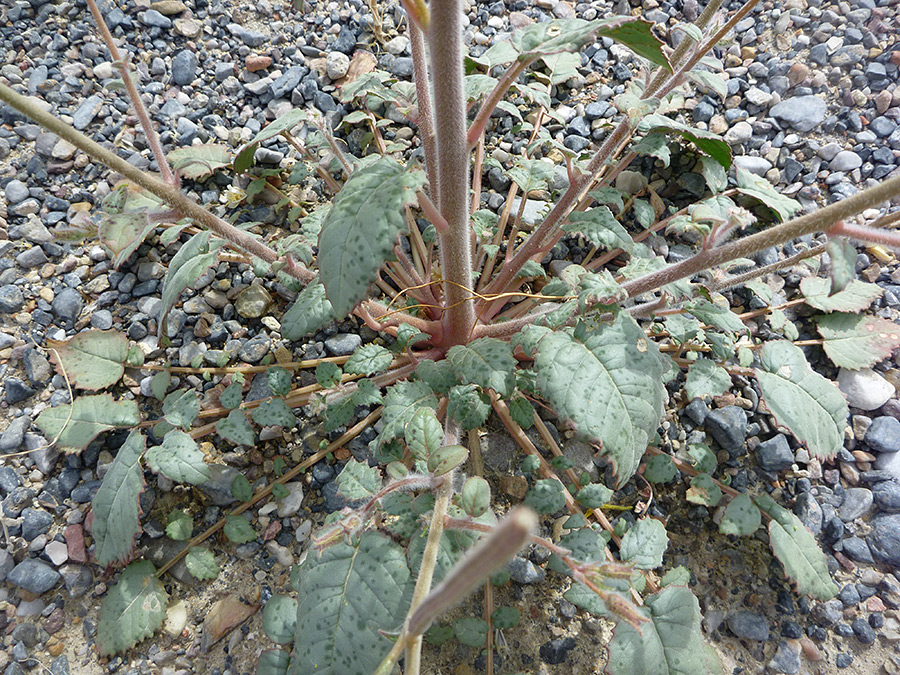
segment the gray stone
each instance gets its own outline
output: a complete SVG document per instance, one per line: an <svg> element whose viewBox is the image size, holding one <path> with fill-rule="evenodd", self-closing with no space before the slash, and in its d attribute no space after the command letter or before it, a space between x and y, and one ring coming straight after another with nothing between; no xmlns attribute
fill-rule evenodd
<svg viewBox="0 0 900 675"><path fill-rule="evenodd" d="M520 584L533 584L542 582L546 575L545 570L535 565L527 559L516 556L506 566L512 580Z"/></svg>
<svg viewBox="0 0 900 675"><path fill-rule="evenodd" d="M543 220L550 207L549 203L545 201L530 199L526 199L521 221L524 224L532 227ZM521 198L517 197L513 201L512 213L518 213L521 202Z"/></svg>
<svg viewBox="0 0 900 675"><path fill-rule="evenodd" d="M94 586L93 576L89 567L75 564L67 564L60 569L60 573L67 591L71 597L75 598L83 596Z"/></svg>
<svg viewBox="0 0 900 675"><path fill-rule="evenodd" d="M872 120L869 124L868 129L873 132L878 136L882 138L889 137L898 127L897 123L896 123L887 117L881 116Z"/></svg>
<svg viewBox="0 0 900 675"><path fill-rule="evenodd" d="M38 595L46 592L53 588L60 580L60 574L44 562L30 558L22 561L8 574L7 581L13 585Z"/></svg>
<svg viewBox="0 0 900 675"><path fill-rule="evenodd" d="M34 246L26 250L16 256L16 263L23 268L28 269L42 265L49 261L43 250L39 246Z"/></svg>
<svg viewBox="0 0 900 675"><path fill-rule="evenodd" d="M350 60L346 54L336 51L329 53L326 59L326 73L330 79L337 80L345 76L349 68Z"/></svg>
<svg viewBox="0 0 900 675"><path fill-rule="evenodd" d="M302 78L309 70L304 66L297 65L291 67L280 77L270 84L270 91L275 98L282 98L289 97L291 93L299 84Z"/></svg>
<svg viewBox="0 0 900 675"><path fill-rule="evenodd" d="M248 46L253 47L257 47L268 41L270 37L258 31L249 30L238 24L228 24L227 28L231 34L237 37Z"/></svg>
<svg viewBox="0 0 900 675"><path fill-rule="evenodd" d="M325 347L328 352L334 356L346 356L351 354L361 345L362 341L359 335L352 333L339 333L325 340Z"/></svg>
<svg viewBox="0 0 900 675"><path fill-rule="evenodd" d="M72 115L73 125L77 130L83 130L92 122L94 118L99 112L103 104L103 99L99 94L95 94L85 100Z"/></svg>
<svg viewBox="0 0 900 675"><path fill-rule="evenodd" d="M147 26L167 29L172 26L172 21L168 18L156 10L150 9L145 12L140 18L141 23Z"/></svg>
<svg viewBox="0 0 900 675"><path fill-rule="evenodd" d="M197 55L193 52L187 49L183 49L173 58L171 71L173 80L177 85L188 85L196 78L198 65Z"/></svg>
<svg viewBox="0 0 900 675"><path fill-rule="evenodd" d="M48 532L53 521L53 517L45 511L31 508L29 507L22 510L22 536L27 541L32 541L41 534Z"/></svg>
<svg viewBox="0 0 900 675"><path fill-rule="evenodd" d="M838 153L830 162L829 167L831 171L836 171L845 172L860 168L862 165L862 160L856 152L846 150Z"/></svg>
<svg viewBox="0 0 900 675"><path fill-rule="evenodd" d="M817 96L807 95L786 99L777 104L770 109L770 113L779 123L788 125L797 131L806 132L813 130L823 122L826 116L827 108L825 101Z"/></svg>
<svg viewBox="0 0 900 675"><path fill-rule="evenodd" d="M900 567L900 514L891 514L877 516L872 522L872 530L866 539L875 561Z"/></svg>
<svg viewBox="0 0 900 675"><path fill-rule="evenodd" d="M34 385L44 384L49 381L53 374L53 371L50 362L39 352L30 346L24 351L23 360L27 377Z"/></svg>
<svg viewBox="0 0 900 675"><path fill-rule="evenodd" d="M332 49L342 52L348 55L352 53L356 45L356 37L353 31L345 26L341 28L339 33L332 45Z"/></svg>
<svg viewBox="0 0 900 675"><path fill-rule="evenodd" d="M210 479L205 483L199 486L201 491L205 493L216 506L225 506L236 501L232 493L231 487L234 480L240 473L236 468L219 464L210 464Z"/></svg>
<svg viewBox="0 0 900 675"><path fill-rule="evenodd" d="M244 362L250 364L259 362L268 352L271 344L269 339L264 336L258 336L249 340L243 344L238 353L238 357Z"/></svg>
<svg viewBox="0 0 900 675"><path fill-rule="evenodd" d="M799 672L801 665L801 648L798 640L781 640L778 648L772 659L769 661L768 666L771 670L777 673L783 673L787 675L794 675Z"/></svg>
<svg viewBox="0 0 900 675"><path fill-rule="evenodd" d="M18 474L10 467L6 466L0 466L0 494L8 494L18 487L22 485L22 481Z"/></svg>
<svg viewBox="0 0 900 675"><path fill-rule="evenodd" d="M883 472L895 480L900 481L900 452L896 453L883 453L878 456L874 464L875 469Z"/></svg>
<svg viewBox="0 0 900 675"><path fill-rule="evenodd" d="M12 404L26 400L35 394L35 390L27 385L21 379L13 377L7 377L4 384L5 394L7 403Z"/></svg>
<svg viewBox="0 0 900 675"><path fill-rule="evenodd" d="M29 189L25 183L16 179L12 179L7 185L5 189L5 197L9 204L17 204L29 198L30 194Z"/></svg>
<svg viewBox="0 0 900 675"><path fill-rule="evenodd" d="M15 451L23 444L25 432L32 422L27 415L22 415L14 418L0 436L0 453L8 454Z"/></svg>
<svg viewBox="0 0 900 675"><path fill-rule="evenodd" d="M732 127L727 130L723 139L731 145L737 145L745 143L751 139L753 134L753 130L751 125L745 121L740 121L735 123Z"/></svg>
<svg viewBox="0 0 900 675"><path fill-rule="evenodd" d="M769 630L765 616L763 614L746 610L738 610L727 617L726 622L730 630L737 636L741 638L758 641L766 641L769 637Z"/></svg>
<svg viewBox="0 0 900 675"><path fill-rule="evenodd" d="M766 471L781 471L789 469L792 465L794 461L794 456L791 450L786 437L783 433L778 435L770 439L759 444L755 450L759 466Z"/></svg>
<svg viewBox="0 0 900 675"><path fill-rule="evenodd" d="M845 394L848 404L852 407L867 411L879 408L892 397L895 391L893 385L880 375L870 368L853 371L841 368L838 375L838 384L841 391Z"/></svg>
<svg viewBox="0 0 900 675"><path fill-rule="evenodd" d="M816 604L811 610L810 617L813 622L819 626L828 627L833 625L840 621L842 617L843 603L839 600L834 599Z"/></svg>
<svg viewBox="0 0 900 675"><path fill-rule="evenodd" d="M874 505L881 511L887 513L900 513L900 483L893 480L879 482L872 487Z"/></svg>
<svg viewBox="0 0 900 675"><path fill-rule="evenodd" d="M289 482L284 486L288 491L288 495L282 498L276 499L278 517L285 518L296 515L300 510L304 495L302 483L298 482Z"/></svg>
<svg viewBox="0 0 900 675"><path fill-rule="evenodd" d="M728 406L710 411L704 422L705 427L720 446L734 456L741 454L745 442L747 427L747 416L744 410L736 406Z"/></svg>
<svg viewBox="0 0 900 675"><path fill-rule="evenodd" d="M84 306L84 302L81 295L77 290L70 288L65 288L56 295L51 304L54 314L59 318L73 322L77 320Z"/></svg>
<svg viewBox="0 0 900 675"><path fill-rule="evenodd" d="M837 513L843 522L851 522L867 514L873 505L873 496L872 491L866 488L861 488L857 487L847 489L844 500Z"/></svg>
<svg viewBox="0 0 900 675"><path fill-rule="evenodd" d="M841 543L843 553L853 561L867 563L874 563L873 555L869 545L864 539L855 536L844 539Z"/></svg>
<svg viewBox="0 0 900 675"><path fill-rule="evenodd" d="M17 312L24 306L24 297L22 292L18 286L9 284L4 286L0 287L0 314L9 314Z"/></svg>
<svg viewBox="0 0 900 675"><path fill-rule="evenodd" d="M865 443L874 451L880 453L897 453L900 449L900 420L890 416L881 416L874 419L869 427L866 431L864 438Z"/></svg>
<svg viewBox="0 0 900 675"><path fill-rule="evenodd" d="M15 566L15 562L11 553L5 548L0 549L0 583L4 582L7 578L9 573Z"/></svg>
<svg viewBox="0 0 900 675"><path fill-rule="evenodd" d="M739 167L749 172L759 176L765 176L766 172L772 168L772 164L767 160L761 157L745 156L740 156L734 157L734 164Z"/></svg>

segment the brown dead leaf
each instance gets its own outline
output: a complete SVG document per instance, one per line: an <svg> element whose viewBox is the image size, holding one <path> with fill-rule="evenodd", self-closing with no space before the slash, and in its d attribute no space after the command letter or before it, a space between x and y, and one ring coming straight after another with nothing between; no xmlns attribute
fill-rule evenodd
<svg viewBox="0 0 900 675"><path fill-rule="evenodd" d="M369 52L360 50L354 53L352 58L346 76L336 83L338 87L351 83L362 75L373 71L377 65L377 61L374 55Z"/></svg>
<svg viewBox="0 0 900 675"><path fill-rule="evenodd" d="M259 610L259 605L245 604L239 595L233 594L216 601L210 609L203 624L203 633L201 641L201 650L206 653L209 648L225 635Z"/></svg>

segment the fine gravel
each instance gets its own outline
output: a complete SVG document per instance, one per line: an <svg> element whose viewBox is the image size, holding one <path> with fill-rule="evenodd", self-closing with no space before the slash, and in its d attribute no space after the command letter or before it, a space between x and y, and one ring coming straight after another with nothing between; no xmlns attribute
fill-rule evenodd
<svg viewBox="0 0 900 675"><path fill-rule="evenodd" d="M296 293L271 276L260 280L248 264L222 262L204 275L168 318L169 348L157 341L157 321L165 265L177 249L150 238L117 270L96 240L72 244L53 235L99 207L115 178L67 142L0 105L0 491L3 525L0 553L0 673L16 675L45 667L55 675L107 672L234 675L255 670L255 657L268 645L256 617L203 652L200 629L217 595L240 592L263 604L274 592L290 592L286 571L306 554L310 532L325 514L344 507L334 480L347 458L368 459L372 428L289 486L290 496L250 509L260 538L246 544L212 543L224 572L216 582L197 584L182 564L164 580L175 610L165 630L123 655L98 661L96 643L99 601L113 580L92 558L89 504L125 435L108 433L78 455L59 454L32 424L41 411L70 401L66 380L50 365L50 343L92 328L120 330L137 343L149 362L213 367L348 354L376 336L353 321L332 324L311 339L293 342L281 338L279 318ZM704 507L687 505L675 489L658 494L649 514L670 520L671 542L664 567L687 566L703 612L705 637L719 648L728 672L900 673L900 443L899 352L870 370L838 372L816 349L806 351L815 369L838 382L852 409L845 446L837 460L821 463L775 428L749 381L713 401L698 400L671 412L663 426L672 444L709 443L737 489L768 493L796 513L822 544L841 594L824 604L796 596L762 541L723 538ZM725 99L701 87L685 100L684 121L723 135L735 152L737 165L766 179L809 211L895 175L900 161L900 50L897 3L892 0L787 0L763 3L737 25L732 41L720 49L727 89ZM377 20L366 2L306 0L303 12L266 0L245 4L202 0L104 3L102 7L114 36L131 55L145 101L167 150L208 141L238 147L295 106L319 110L354 153L365 140L365 130L340 123L349 111L337 92L347 74L374 64L401 80L411 79L412 67L404 13L398 2L381 2ZM83 0L13 0L0 6L0 81L31 97L140 169L158 169ZM545 571L545 551L526 551L509 567L513 582L500 596L531 610L532 625L506 631L511 648L495 657L497 672L597 673L608 631L563 599ZM158 564L179 548L165 536L165 516L172 508L190 508L199 528L214 524L232 502L231 483L240 471L254 481L271 474L276 454L294 464L320 447L315 422L306 416L297 430L263 429L260 447L245 454L217 440L212 481L190 496L147 470L139 551ZM604 38L584 49L578 74L553 88L551 133L572 151L594 148L620 116L612 101L639 73L632 55ZM634 13L655 23L659 35L674 43L684 35L672 27L700 15L698 0L572 3L559 0L466 2L465 40L474 56L529 22ZM900 315L900 272L891 253L859 249L857 273L884 291L869 311L893 321ZM674 160L669 170L640 159L618 178L617 188L654 178L668 204L698 190ZM515 119L500 114L487 136L486 155L505 166L527 143L511 134ZM494 477L515 471L522 457L510 439L491 431L484 440L484 461ZM224 209L234 180L227 176L185 185L187 193L211 208ZM483 671L484 657L462 646L439 656L442 673ZM537 223L568 179L561 168L545 194L528 195L523 222ZM511 181L496 167L484 174L483 207L501 211ZM417 133L392 109L384 138L416 154ZM257 163L273 169L297 155L285 142L273 138L257 150ZM242 207L237 221L279 225L285 215L265 201ZM544 261L551 275L588 252L567 238ZM567 450L578 468L601 480L605 467L585 446L569 441ZM149 396L152 371L128 370L118 395ZM805 267L782 270L775 302L793 297ZM750 265L768 265L799 250L791 245L762 253ZM686 246L656 240L654 248L674 261L684 258ZM733 305L756 309L757 298L740 290L727 294ZM631 504L641 497L634 482L617 493L614 502ZM247 399L271 396L265 377L256 376ZM324 187L310 179L300 197L314 203ZM202 388L216 384L188 374L179 383ZM519 481L509 480L499 490L520 499ZM774 335L762 319L751 329L761 339ZM803 314L786 312L808 336Z"/></svg>

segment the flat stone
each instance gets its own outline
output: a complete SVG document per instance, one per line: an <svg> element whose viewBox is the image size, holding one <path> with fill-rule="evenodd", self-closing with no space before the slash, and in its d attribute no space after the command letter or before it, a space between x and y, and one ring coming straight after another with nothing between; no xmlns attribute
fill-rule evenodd
<svg viewBox="0 0 900 675"><path fill-rule="evenodd" d="M287 483L283 486L290 492L287 496L276 500L278 517L283 518L295 516L300 510L304 495L302 483L296 481Z"/></svg>
<svg viewBox="0 0 900 675"><path fill-rule="evenodd" d="M773 672L789 675L794 675L799 672L801 665L801 648L799 640L781 640L778 648L772 659L769 661L768 666Z"/></svg>
<svg viewBox="0 0 900 675"><path fill-rule="evenodd" d="M772 164L764 158L742 155L734 157L734 164L739 167L753 174L760 176L764 176L772 168Z"/></svg>
<svg viewBox="0 0 900 675"><path fill-rule="evenodd" d="M792 451L784 434L780 434L770 439L759 444L755 449L758 464L763 469L767 471L781 471L789 469L793 464L794 460L794 456Z"/></svg>
<svg viewBox="0 0 900 675"><path fill-rule="evenodd" d="M29 557L20 563L7 575L7 581L13 585L38 595L46 592L53 588L60 580L60 574L46 563Z"/></svg>
<svg viewBox="0 0 900 675"><path fill-rule="evenodd" d="M325 347L328 352L334 356L347 356L351 354L361 345L362 341L359 335L352 333L339 333L325 340Z"/></svg>
<svg viewBox="0 0 900 675"><path fill-rule="evenodd" d="M166 29L171 28L172 24L172 20L165 16L155 9L149 9L141 15L140 20L144 25Z"/></svg>
<svg viewBox="0 0 900 675"><path fill-rule="evenodd" d="M0 453L8 454L15 451L23 444L25 432L32 422L29 417L25 415L20 416L13 418L5 430L0 435Z"/></svg>
<svg viewBox="0 0 900 675"><path fill-rule="evenodd" d="M887 480L875 484L872 488L873 498L876 508L885 513L900 513L900 483L894 480Z"/></svg>
<svg viewBox="0 0 900 675"><path fill-rule="evenodd" d="M58 317L65 320L73 321L77 320L84 306L84 302L80 293L76 290L72 288L65 288L57 294L51 304L54 314Z"/></svg>
<svg viewBox="0 0 900 675"><path fill-rule="evenodd" d="M7 377L4 383L5 397L7 403L12 404L18 403L27 399L36 394L35 390L27 385L21 379L13 377Z"/></svg>
<svg viewBox="0 0 900 675"><path fill-rule="evenodd" d="M738 610L727 617L726 622L730 630L738 637L750 640L761 641L766 641L769 637L769 628L765 617L763 614L746 610Z"/></svg>
<svg viewBox="0 0 900 675"><path fill-rule="evenodd" d="M747 428L747 416L744 410L736 406L728 406L712 410L706 417L704 424L707 430L721 447L733 455L739 455L744 447Z"/></svg>
<svg viewBox="0 0 900 675"><path fill-rule="evenodd" d="M29 269L45 264L49 260L41 247L37 246L34 246L17 255L15 259L17 264L22 268Z"/></svg>
<svg viewBox="0 0 900 675"><path fill-rule="evenodd" d="M845 522L851 522L867 514L872 507L873 503L873 496L872 491L866 488L861 488L857 487L847 489L844 500L838 511L839 517Z"/></svg>
<svg viewBox="0 0 900 675"><path fill-rule="evenodd" d="M37 385L45 384L52 377L53 371L49 361L39 352L30 346L25 351L23 358L26 374L31 383Z"/></svg>
<svg viewBox="0 0 900 675"><path fill-rule="evenodd" d="M861 157L854 151L845 150L838 153L830 162L829 167L831 171L847 172L861 167L863 162Z"/></svg>
<svg viewBox="0 0 900 675"><path fill-rule="evenodd" d="M172 78L175 83L182 86L190 84L196 78L198 65L197 55L188 49L184 49L177 53L172 62Z"/></svg>
<svg viewBox="0 0 900 675"><path fill-rule="evenodd" d="M216 506L225 506L237 501L232 493L231 487L234 480L240 473L236 468L219 464L210 464L210 479L205 483L199 486L200 490L206 494Z"/></svg>
<svg viewBox="0 0 900 675"><path fill-rule="evenodd" d="M751 125L744 121L739 121L727 130L723 139L731 145L739 145L745 143L751 139L753 134L753 130Z"/></svg>
<svg viewBox="0 0 900 675"><path fill-rule="evenodd" d="M823 122L827 111L827 106L824 100L816 96L806 95L786 99L777 104L770 109L770 113L779 123L787 125L797 131L806 132L813 130Z"/></svg>
<svg viewBox="0 0 900 675"><path fill-rule="evenodd" d="M245 59L245 66L249 72L256 72L268 68L273 62L272 58L268 56L255 54L250 54ZM228 64L224 64L228 66L228 75L231 75L233 68Z"/></svg>
<svg viewBox="0 0 900 675"><path fill-rule="evenodd" d="M0 314L12 314L17 312L23 308L24 304L24 297L22 292L19 287L12 284L8 284L0 287Z"/></svg>
<svg viewBox="0 0 900 675"><path fill-rule="evenodd" d="M896 566L900 566L900 514L891 514L876 517L872 522L872 530L867 539L873 558L878 562Z"/></svg>
<svg viewBox="0 0 900 675"><path fill-rule="evenodd" d="M516 556L507 564L506 568L510 574L511 579L517 583L525 585L530 584L534 584L542 582L546 576L545 570L524 558Z"/></svg>
<svg viewBox="0 0 900 675"><path fill-rule="evenodd" d="M9 204L17 204L27 199L30 195L29 189L25 183L16 179L12 179L7 185L5 189L5 195L6 199Z"/></svg>
<svg viewBox="0 0 900 675"><path fill-rule="evenodd" d="M240 25L232 23L227 25L228 32L237 37L248 46L253 47L258 47L270 40L270 37L258 31L247 29Z"/></svg>
<svg viewBox="0 0 900 675"><path fill-rule="evenodd" d="M868 446L872 450L879 453L897 453L900 449L900 421L893 417L886 415L874 419L867 430L864 437L864 441Z"/></svg>
<svg viewBox="0 0 900 675"><path fill-rule="evenodd" d="M838 375L838 384L841 391L845 394L848 404L852 407L867 411L879 408L892 397L895 392L894 385L870 368L856 371L841 369Z"/></svg>
<svg viewBox="0 0 900 675"><path fill-rule="evenodd" d="M156 11L165 16L169 16L182 13L187 10L187 6L179 0L160 0L156 2L153 2L150 6L151 9Z"/></svg>
<svg viewBox="0 0 900 675"><path fill-rule="evenodd" d="M85 100L72 115L73 125L77 130L84 130L92 122L94 118L99 112L103 104L103 99L99 94L95 94Z"/></svg>

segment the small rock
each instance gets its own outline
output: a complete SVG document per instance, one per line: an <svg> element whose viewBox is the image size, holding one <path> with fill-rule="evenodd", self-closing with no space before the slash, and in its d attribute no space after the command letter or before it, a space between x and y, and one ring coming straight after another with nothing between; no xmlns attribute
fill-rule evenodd
<svg viewBox="0 0 900 675"><path fill-rule="evenodd" d="M350 64L350 58L344 53L337 51L331 51L326 58L326 75L332 80L338 80L346 75Z"/></svg>
<svg viewBox="0 0 900 675"><path fill-rule="evenodd" d="M58 567L66 562L68 559L67 545L63 542L57 541L52 541L45 547L44 552L50 559L53 564Z"/></svg>
<svg viewBox="0 0 900 675"><path fill-rule="evenodd" d="M5 189L5 196L8 203L12 205L17 204L29 198L30 192L26 184L16 179L12 179L7 185Z"/></svg>
<svg viewBox="0 0 900 675"><path fill-rule="evenodd" d="M896 513L900 512L900 483L893 480L887 480L875 484L872 489L874 503L879 510L886 513Z"/></svg>
<svg viewBox="0 0 900 675"><path fill-rule="evenodd" d="M11 584L34 594L39 595L52 589L60 580L60 573L55 570L45 563L36 559L28 558L17 565L7 576L7 581Z"/></svg>
<svg viewBox="0 0 900 675"><path fill-rule="evenodd" d="M24 383L21 379L13 377L7 377L4 384L6 403L13 404L26 400L35 394L35 390Z"/></svg>
<svg viewBox="0 0 900 675"><path fill-rule="evenodd" d="M799 672L801 665L801 649L799 640L781 640L778 648L772 659L767 663L769 668L778 673L783 673L787 675L794 675Z"/></svg>
<svg viewBox="0 0 900 675"><path fill-rule="evenodd" d="M829 167L831 171L847 172L861 167L863 162L859 155L855 152L846 150L838 153L830 162Z"/></svg>
<svg viewBox="0 0 900 675"><path fill-rule="evenodd" d="M100 110L103 104L103 100L99 94L94 94L85 100L72 115L73 125L77 130L84 130L93 120Z"/></svg>
<svg viewBox="0 0 900 675"><path fill-rule="evenodd" d="M807 132L813 130L823 122L826 116L827 108L825 101L817 96L805 95L786 99L777 104L770 109L770 115L780 123L785 124L800 132Z"/></svg>
<svg viewBox="0 0 900 675"><path fill-rule="evenodd" d="M570 637L560 638L549 641L542 645L539 650L541 660L545 663L552 665L561 664L565 662L569 653L576 645L575 639Z"/></svg>
<svg viewBox="0 0 900 675"><path fill-rule="evenodd" d="M875 642L876 638L875 632L868 622L864 618L858 617L851 624L853 631L859 641L864 644L871 644Z"/></svg>
<svg viewBox="0 0 900 675"><path fill-rule="evenodd" d="M22 292L18 286L10 284L0 287L0 314L12 314L17 312L24 307L24 297Z"/></svg>
<svg viewBox="0 0 900 675"><path fill-rule="evenodd" d="M208 495L215 506L225 506L231 504L236 500L232 493L232 484L234 480L240 473L236 468L229 466L218 464L210 464L210 479L205 483L199 486L201 491Z"/></svg>
<svg viewBox="0 0 900 675"><path fill-rule="evenodd" d="M53 373L52 368L49 362L42 354L31 347L24 351L23 360L27 377L33 384L38 385L44 384L49 381Z"/></svg>
<svg viewBox="0 0 900 675"><path fill-rule="evenodd" d="M864 439L869 448L879 453L897 453L900 449L900 420L890 416L882 416L874 419L865 434Z"/></svg>
<svg viewBox="0 0 900 675"><path fill-rule="evenodd" d="M856 371L847 370L842 368L838 375L838 384L840 389L845 395L850 406L867 411L879 408L894 395L895 390L892 384L872 369L864 369Z"/></svg>
<svg viewBox="0 0 900 675"><path fill-rule="evenodd" d="M77 290L67 287L58 293L51 304L53 312L56 316L64 320L75 322L77 320L83 308L84 304L83 298Z"/></svg>
<svg viewBox="0 0 900 675"><path fill-rule="evenodd" d="M239 293L234 302L236 311L241 317L251 319L256 319L265 316L274 301L268 291L260 284L252 284Z"/></svg>
<svg viewBox="0 0 900 675"><path fill-rule="evenodd" d="M302 484L299 482L291 482L283 486L288 489L289 494L282 498L276 500L278 517L285 518L296 515L300 510L304 496Z"/></svg>
<svg viewBox="0 0 900 675"><path fill-rule="evenodd" d="M738 637L751 640L762 641L768 640L769 636L769 630L765 615L747 610L738 610L727 617L726 622L730 630Z"/></svg>
<svg viewBox="0 0 900 675"><path fill-rule="evenodd" d="M542 582L546 575L545 571L527 559L516 556L506 565L512 580L520 584L533 584Z"/></svg>
<svg viewBox="0 0 900 675"><path fill-rule="evenodd" d="M724 140L731 145L739 145L745 143L751 139L753 134L753 130L751 125L744 121L739 121L732 126L724 135Z"/></svg>
<svg viewBox="0 0 900 675"><path fill-rule="evenodd" d="M165 16L169 16L182 13L187 9L187 6L179 0L158 0L157 2L153 2L150 6L151 9L156 11Z"/></svg>
<svg viewBox="0 0 900 675"><path fill-rule="evenodd" d="M872 531L866 538L873 557L877 562L900 566L900 514L879 515L871 521Z"/></svg>
<svg viewBox="0 0 900 675"><path fill-rule="evenodd" d="M273 61L271 57L263 55L251 54L245 58L245 66L249 72L256 72L267 68L271 65ZM231 74L230 69L228 74Z"/></svg>
<svg viewBox="0 0 900 675"><path fill-rule="evenodd" d="M353 353L361 345L362 341L359 335L352 333L339 333L325 340L325 347L328 352L334 356L347 356Z"/></svg>
<svg viewBox="0 0 900 675"><path fill-rule="evenodd" d="M837 513L843 522L851 522L865 515L871 509L873 502L873 495L872 491L866 488L847 488L844 500Z"/></svg>
<svg viewBox="0 0 900 675"><path fill-rule="evenodd" d="M789 469L792 465L794 461L794 456L789 446L786 436L782 433L772 438L759 444L755 450L759 466L766 471L781 471Z"/></svg>
<svg viewBox="0 0 900 675"><path fill-rule="evenodd" d="M736 406L725 406L711 411L706 417L704 424L706 428L720 446L734 456L739 455L744 446L747 428L747 416L744 410Z"/></svg>
<svg viewBox="0 0 900 675"><path fill-rule="evenodd" d="M198 65L197 54L187 49L179 51L172 61L172 78L175 83L182 86L190 84L196 78Z"/></svg>
<svg viewBox="0 0 900 675"><path fill-rule="evenodd" d="M810 616L811 620L817 625L824 627L832 626L842 619L842 614L843 604L840 600L835 599L824 602L820 602L813 607Z"/></svg>

